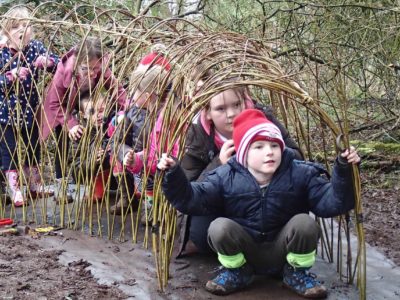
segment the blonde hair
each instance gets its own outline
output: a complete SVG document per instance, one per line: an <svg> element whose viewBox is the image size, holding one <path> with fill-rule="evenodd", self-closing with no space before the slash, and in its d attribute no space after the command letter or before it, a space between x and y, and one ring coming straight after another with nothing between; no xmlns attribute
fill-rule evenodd
<svg viewBox="0 0 400 300"><path fill-rule="evenodd" d="M136 70L132 73L130 81L135 84L138 90L143 93L145 92L154 93L158 94L158 93L165 85L165 79L168 74L162 66L157 65L147 69L141 68Z"/></svg>
<svg viewBox="0 0 400 300"><path fill-rule="evenodd" d="M4 35L8 35L8 34L12 27L20 23L23 19L27 19L31 18L31 13L29 9L25 6L15 6L10 9L2 16L3 20L1 23L1 34Z"/></svg>
<svg viewBox="0 0 400 300"><path fill-rule="evenodd" d="M79 46L74 47L77 54L77 63L79 64L86 60L97 59L103 58L102 43L101 39L93 37L87 37L87 38L81 41L79 45Z"/></svg>

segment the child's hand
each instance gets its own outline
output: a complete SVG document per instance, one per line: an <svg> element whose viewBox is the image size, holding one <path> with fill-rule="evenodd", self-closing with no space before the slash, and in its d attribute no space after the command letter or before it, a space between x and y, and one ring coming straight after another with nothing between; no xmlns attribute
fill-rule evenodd
<svg viewBox="0 0 400 300"><path fill-rule="evenodd" d="M105 150L101 148L100 147L97 151L96 159L96 163L99 163L104 157Z"/></svg>
<svg viewBox="0 0 400 300"><path fill-rule="evenodd" d="M30 72L29 68L23 67L19 67L21 68L15 68L11 70L11 72L13 79L17 79L18 78L22 80L26 80L28 75L30 74Z"/></svg>
<svg viewBox="0 0 400 300"><path fill-rule="evenodd" d="M76 125L70 129L68 134L70 139L76 141L80 139L83 133L84 129L85 128L80 125Z"/></svg>
<svg viewBox="0 0 400 300"><path fill-rule="evenodd" d="M133 150L131 150L127 152L124 157L123 161L123 165L128 166L133 166L135 163L135 154Z"/></svg>
<svg viewBox="0 0 400 300"><path fill-rule="evenodd" d="M162 156L157 165L157 168L160 170L164 170L164 171L174 167L176 165L176 161L172 158L170 157L165 153L163 153Z"/></svg>
<svg viewBox="0 0 400 300"><path fill-rule="evenodd" d="M234 145L234 143L232 139L226 141L225 142L221 148L219 156L219 158L222 164L226 164L228 160L232 157L235 150Z"/></svg>
<svg viewBox="0 0 400 300"><path fill-rule="evenodd" d="M353 164L358 164L360 161L361 160L357 152L353 146L351 146L350 149L351 150L347 149L342 153L339 155L343 158L347 158L347 162Z"/></svg>
<svg viewBox="0 0 400 300"><path fill-rule="evenodd" d="M50 58L47 56L41 55L37 57L33 64L36 67L42 69L46 68L51 67L54 65L54 61Z"/></svg>
<svg viewBox="0 0 400 300"><path fill-rule="evenodd" d="M120 124L123 120L125 117L125 115L123 114L119 115L117 117L117 124Z"/></svg>

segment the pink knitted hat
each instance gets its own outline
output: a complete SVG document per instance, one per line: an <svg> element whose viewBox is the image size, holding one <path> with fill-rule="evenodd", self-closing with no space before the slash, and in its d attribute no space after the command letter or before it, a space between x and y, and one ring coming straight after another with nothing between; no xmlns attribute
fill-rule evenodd
<svg viewBox="0 0 400 300"><path fill-rule="evenodd" d="M281 133L278 127L265 117L265 115L260 111L256 109L248 109L241 112L233 121L233 139L236 152L236 157L238 162L246 167L246 158L249 147L255 140L264 140L277 142L283 152L285 145Z"/></svg>

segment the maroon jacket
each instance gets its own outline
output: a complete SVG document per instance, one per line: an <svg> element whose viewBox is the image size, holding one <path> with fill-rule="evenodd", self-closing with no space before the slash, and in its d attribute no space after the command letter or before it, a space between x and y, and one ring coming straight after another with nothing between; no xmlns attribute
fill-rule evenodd
<svg viewBox="0 0 400 300"><path fill-rule="evenodd" d="M74 70L76 59L76 51L72 49L64 55L58 65L56 72L52 81L48 87L40 118L41 122L41 139L44 140L51 134L51 131L59 125L63 125L65 123L69 129L79 124L78 120L72 115L72 111L76 104L79 92L76 79L74 79ZM95 79L95 84L101 83L107 90L113 90L113 98L117 100L121 108L124 109L126 100L126 92L122 85L118 83L117 79L113 75L110 69L108 67L103 74L101 69ZM106 56L103 61L108 60Z"/></svg>

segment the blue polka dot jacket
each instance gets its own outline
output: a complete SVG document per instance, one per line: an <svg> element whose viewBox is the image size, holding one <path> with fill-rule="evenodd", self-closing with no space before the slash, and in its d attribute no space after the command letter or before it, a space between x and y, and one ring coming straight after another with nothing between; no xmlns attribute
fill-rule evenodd
<svg viewBox="0 0 400 300"><path fill-rule="evenodd" d="M35 119L36 110L38 105L39 99L37 87L39 84L39 68L34 66L35 60L41 55L47 56L52 63L45 71L54 73L56 69L59 60L58 56L52 53L46 49L42 42L35 40L31 40L23 50L16 52L7 47L1 48L0 63L0 124L5 125L9 124L14 125L19 124L27 127L31 127ZM30 72L24 80L20 79L12 80L11 70L16 68L27 67Z"/></svg>

